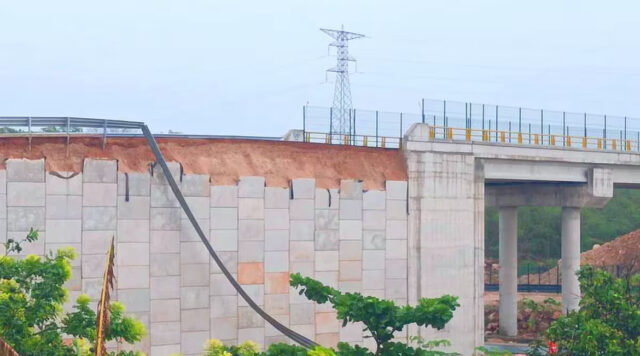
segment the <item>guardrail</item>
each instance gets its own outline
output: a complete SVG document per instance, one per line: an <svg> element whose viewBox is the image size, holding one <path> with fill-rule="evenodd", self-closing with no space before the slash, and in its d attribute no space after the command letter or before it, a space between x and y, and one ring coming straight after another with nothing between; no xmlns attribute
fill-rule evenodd
<svg viewBox="0 0 640 356"><path fill-rule="evenodd" d="M304 142L319 143L330 144L351 145L368 147L391 148L397 148L401 146L401 137L383 136L353 135L345 135L333 134L318 132L305 132L304 137Z"/></svg>
<svg viewBox="0 0 640 356"><path fill-rule="evenodd" d="M71 117L31 117L9 116L0 116L0 136L18 137L23 136L28 139L29 149L31 149L32 138L38 136L57 135L55 136L66 135L67 146L70 142L71 135L101 135L103 149L106 145L107 137L110 130L135 130L141 132L141 127L145 126L143 122L102 119ZM34 128L40 128L53 130L50 132L42 131L38 132L34 132ZM97 131L90 133L82 132L83 129L94 129Z"/></svg>

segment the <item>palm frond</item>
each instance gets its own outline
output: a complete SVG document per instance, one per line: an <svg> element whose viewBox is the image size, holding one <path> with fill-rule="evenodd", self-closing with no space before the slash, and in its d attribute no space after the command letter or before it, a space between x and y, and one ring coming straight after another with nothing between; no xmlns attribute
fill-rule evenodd
<svg viewBox="0 0 640 356"><path fill-rule="evenodd" d="M9 344L0 338L0 356L20 356Z"/></svg>
<svg viewBox="0 0 640 356"><path fill-rule="evenodd" d="M96 356L103 356L106 352L106 333L110 324L109 315L110 295L110 291L113 287L114 273L114 238L112 237L111 243L107 255L107 262L105 268L103 280L103 285L100 299L97 306L96 329Z"/></svg>

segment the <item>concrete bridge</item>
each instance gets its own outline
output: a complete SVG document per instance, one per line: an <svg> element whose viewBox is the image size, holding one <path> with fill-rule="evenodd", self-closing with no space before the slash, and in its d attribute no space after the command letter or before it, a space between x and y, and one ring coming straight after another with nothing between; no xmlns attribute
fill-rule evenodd
<svg viewBox="0 0 640 356"><path fill-rule="evenodd" d="M579 285L575 274L580 264L580 209L584 207L603 207L611 199L615 186L634 187L640 183L640 156L636 153L561 147L435 139L429 126L425 124L414 124L405 136L403 149L407 158L409 183L409 279L410 283L409 302L415 302L419 297L432 296L448 293L460 296L463 306L446 331L437 335L459 341L464 334L465 352L483 341L484 230L484 206L495 206L499 208L500 300L500 333L514 337L517 332L517 208L521 206L562 206L562 246L556 246L562 249L562 302L564 311L578 308L580 297Z"/></svg>
<svg viewBox="0 0 640 356"><path fill-rule="evenodd" d="M500 213L500 331L508 336L516 334L517 212L518 206L562 206L563 309L576 309L580 296L575 270L579 267L581 207L602 207L610 200L615 186L633 187L640 183L640 155L632 152L495 142L437 139L428 124L413 124L404 137L401 150L289 142L232 139L172 138L159 139L159 144L194 213L216 249L245 291L270 314L296 331L329 347L341 341L370 345L358 326L341 327L330 307L313 305L288 289L288 273L297 271L339 288L413 304L420 298L451 294L459 297L461 306L443 331L408 329L399 339L414 335L451 339L454 350L467 354L484 342L484 206L498 206ZM137 137L112 138L98 137L1 138L0 154L7 168L0 171L0 235L18 236L33 227L42 231L41 240L26 251L38 254L63 246L74 246L81 257L73 264L73 278L68 285L72 298L83 292L96 298L107 244L113 234L117 242L117 276L116 297L146 324L151 334L138 346L154 355L198 354L205 339L213 337L232 343L250 339L264 345L286 339L257 316L230 286L189 227L144 141Z"/></svg>

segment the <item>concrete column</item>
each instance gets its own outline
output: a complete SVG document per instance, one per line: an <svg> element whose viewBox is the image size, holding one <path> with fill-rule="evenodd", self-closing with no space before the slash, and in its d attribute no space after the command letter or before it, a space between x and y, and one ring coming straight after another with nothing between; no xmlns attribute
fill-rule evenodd
<svg viewBox="0 0 640 356"><path fill-rule="evenodd" d="M501 207L499 210L499 262L500 266L499 275L499 334L506 336L517 336L517 207Z"/></svg>
<svg viewBox="0 0 640 356"><path fill-rule="evenodd" d="M573 310L578 309L581 295L578 279L576 273L580 267L580 208L568 207L563 207L562 212L561 254L562 262L562 306L564 311Z"/></svg>

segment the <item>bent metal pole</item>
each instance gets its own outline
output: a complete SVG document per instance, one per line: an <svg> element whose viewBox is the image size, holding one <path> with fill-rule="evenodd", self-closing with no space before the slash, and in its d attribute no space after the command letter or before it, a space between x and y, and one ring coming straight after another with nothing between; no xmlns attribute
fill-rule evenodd
<svg viewBox="0 0 640 356"><path fill-rule="evenodd" d="M210 255L214 260L225 276L252 309L275 328L286 336L290 338L304 347L311 348L318 345L318 344L292 330L280 323L268 314L253 301L231 274L216 253L203 232L180 190L167 165L154 137L146 125L142 124L140 128L151 149L165 176L176 198Z"/></svg>

